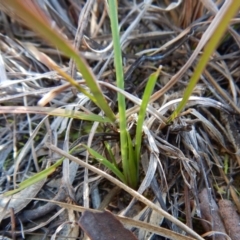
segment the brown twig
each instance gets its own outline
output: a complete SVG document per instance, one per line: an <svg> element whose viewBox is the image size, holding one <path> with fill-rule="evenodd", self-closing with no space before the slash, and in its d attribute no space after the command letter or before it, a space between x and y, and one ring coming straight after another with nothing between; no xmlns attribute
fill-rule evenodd
<svg viewBox="0 0 240 240"><path fill-rule="evenodd" d="M12 239L15 240L16 240L16 236L15 232L16 228L16 223L15 219L14 210L13 208L10 208L10 212L11 222L11 227Z"/></svg>

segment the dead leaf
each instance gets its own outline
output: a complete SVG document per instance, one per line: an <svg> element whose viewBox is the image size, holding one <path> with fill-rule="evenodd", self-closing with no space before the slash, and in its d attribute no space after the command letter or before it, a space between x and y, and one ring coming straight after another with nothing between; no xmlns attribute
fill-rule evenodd
<svg viewBox="0 0 240 240"><path fill-rule="evenodd" d="M208 191L205 187L205 189L203 189L199 195L200 202L200 206L202 217L205 221L202 221L202 224L204 228L207 232L209 231L213 231L222 233L222 235L217 235L217 237L216 239L220 240L224 240L226 239L224 235L226 232L221 218L219 214L218 207L215 201L212 197L208 195ZM211 199L208 198L211 197Z"/></svg>
<svg viewBox="0 0 240 240"><path fill-rule="evenodd" d="M239 227L240 218L233 203L229 200L224 199L219 201L219 211L222 217L223 221L228 233L232 240L236 240L239 239L240 235L240 225Z"/></svg>
<svg viewBox="0 0 240 240"><path fill-rule="evenodd" d="M99 213L94 213L89 211L85 211L79 221L79 223L81 227L86 233L90 238L92 240L106 240L106 239L110 240L112 239L117 240L121 240L125 239L130 240L134 240L138 239L133 235L133 233L128 230L124 228L120 221L115 218L114 215L107 211L106 211Z"/></svg>

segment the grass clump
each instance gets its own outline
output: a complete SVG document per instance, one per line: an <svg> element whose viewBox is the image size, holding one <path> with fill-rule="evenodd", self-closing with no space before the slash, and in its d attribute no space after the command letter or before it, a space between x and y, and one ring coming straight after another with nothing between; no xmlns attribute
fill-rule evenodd
<svg viewBox="0 0 240 240"><path fill-rule="evenodd" d="M11 155L7 152L8 142L3 140L3 171L5 175L1 179L2 194L1 207L8 209L4 217L10 216L10 207L34 220L33 214L24 212L33 197L46 190L55 193L54 201L58 204L68 196L86 209L90 206L101 209L107 208L129 217L131 210L139 208L135 217L139 220L149 219L150 224L161 225L164 219L158 219L154 222L154 214L162 214L165 219L163 225L171 230L165 232L166 228L146 231L132 229L142 239L146 239L150 231L162 232L164 236L170 238L172 234L180 239L189 239L180 234L180 228L196 239L202 239L192 224L194 218L200 218L202 210L199 199L207 199L202 195L203 189L207 189L208 199L211 199L211 191L215 191L217 198L230 197L240 211L237 192L231 184L228 175L236 176L240 163L239 154L239 137L236 133L239 110L237 103L239 92L236 67L238 63L234 55L229 59L230 50L223 49L224 41L233 41L237 38L223 37L227 28L230 36L236 36L238 26L230 27L229 23L240 7L239 1L226 1L213 18L200 2L192 6L192 17L187 19L188 15L176 18L180 10L187 7L186 2L182 3L183 6L169 5L163 15L162 5L137 1L126 3L114 1L95 1L98 8L94 7L93 1L87 1L81 11L70 10L59 17L54 12L50 1L41 9L35 2L9 1L0 4L2 9L13 18L11 10L25 32L22 22L32 29L55 48L52 48L34 35L30 44L20 40L20 33L16 34L19 39L14 42L1 35L0 40L6 51L3 55L7 68L5 80L1 82L2 92L0 111L3 115L1 119L2 139L6 139L12 134ZM46 14L46 9L52 13L59 27L59 19L64 19L65 27L60 29L53 24L51 17ZM65 17L76 11L79 21L77 30L71 27L72 18ZM22 193L29 201L25 206L13 202L9 196L20 199ZM93 23L89 29L82 30L86 12ZM26 48L20 58L16 59L16 55L7 56L21 49L19 42ZM14 71L23 77L9 81ZM105 198L100 205L94 203L96 198ZM5 167L10 157L14 166ZM131 202L124 191L133 196ZM137 204L136 198L146 205ZM24 134L24 139L19 140L20 134ZM34 186L36 190L26 191ZM55 179L62 180L60 185ZM115 185L124 190L115 189ZM9 42L13 45L7 49ZM30 59L36 61L32 65ZM136 67L140 69L137 75ZM111 197L112 187L114 193Z"/></svg>

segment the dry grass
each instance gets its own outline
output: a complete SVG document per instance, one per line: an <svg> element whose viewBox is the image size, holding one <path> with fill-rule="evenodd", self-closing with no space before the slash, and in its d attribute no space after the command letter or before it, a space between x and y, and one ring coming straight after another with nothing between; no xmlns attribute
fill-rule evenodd
<svg viewBox="0 0 240 240"><path fill-rule="evenodd" d="M49 239L55 232L64 238L83 239L83 232L75 225L68 224L79 219L80 212L88 208L101 210L108 209L124 222L124 216L131 218L132 222L127 219L125 223L136 227L130 229L141 239L148 239L151 231L157 233L150 239L163 239L156 235L168 236L172 232L172 238L181 239L176 234L185 234L187 229L181 229L174 219L180 220L197 234L210 234L214 231L229 234L228 229L219 229L214 224L219 212L212 209L220 199L230 199L240 213L239 190L240 145L239 122L239 54L240 42L239 14L234 20L221 44L210 60L184 111L171 125L162 124L173 111L180 100L193 72L198 56L194 60L189 68L184 67L213 18L217 8L211 1L199 1L194 5L191 0L186 0L180 5L162 5L157 1L150 1L145 5L140 1L124 1L119 1L119 17L124 67L127 79L126 90L132 95L125 95L131 100L127 104L128 121L130 133L134 133L135 129L134 115L138 110L134 96L141 98L148 76L162 64L162 72L151 100L151 114L146 117L142 153L141 180L138 191L133 191L111 177L111 173L88 156L82 149L76 150L72 155L84 160L83 163L68 155L66 160L48 178L18 192L11 201L2 195L0 200L1 220L1 235L10 236L14 239L21 239L24 234L27 239ZM62 155L61 148L66 152L79 143L91 144L95 150L109 158L104 141L109 143L116 159L120 161L118 129L110 128L108 124L100 124L74 119L55 116L45 116L36 112L30 112L31 107L39 105L72 110L77 109L98 114L99 110L82 94L78 93L44 62L39 60L37 52L43 53L56 62L60 68L82 84L81 76L76 70L74 62L49 45L27 28L10 12L10 17L2 11L0 17L1 28L0 41L0 114L0 189L2 194L17 187L22 181L56 162ZM115 79L110 24L105 1L70 1L41 1L41 7L49 20L60 28L63 34L81 53L93 70L112 109L117 114ZM170 54L159 60L147 58L129 75L129 69L139 56L163 54L174 48L182 38L183 43ZM139 226L137 220L148 222L149 225ZM152 223L165 229L151 227ZM191 239L182 235L182 239ZM100 169L106 172L101 174Z"/></svg>

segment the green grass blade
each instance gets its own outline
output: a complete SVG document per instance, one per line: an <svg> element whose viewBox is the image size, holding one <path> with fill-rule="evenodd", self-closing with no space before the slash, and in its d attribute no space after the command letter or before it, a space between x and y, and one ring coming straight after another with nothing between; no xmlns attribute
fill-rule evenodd
<svg viewBox="0 0 240 240"><path fill-rule="evenodd" d="M79 85L77 81L76 81L69 75L56 65L52 63L48 63L48 66L58 72L58 74L62 76L64 80L65 80L71 84L73 86L77 88L79 92L81 92L97 105L98 105L97 102L96 98L88 92L89 91Z"/></svg>
<svg viewBox="0 0 240 240"><path fill-rule="evenodd" d="M141 150L142 138L142 128L145 117L146 111L149 101L151 95L155 86L157 80L161 70L161 67L159 67L157 71L151 74L148 81L143 94L142 101L139 112L138 117L136 133L136 141L135 148L136 164L137 168L139 168L140 154Z"/></svg>
<svg viewBox="0 0 240 240"><path fill-rule="evenodd" d="M115 174L122 182L126 184L127 183L126 180L125 176L123 174L114 164L109 161L104 157L100 154L94 150L88 147L87 145L81 144L81 146L85 147L87 150L94 158L95 159L105 166Z"/></svg>
<svg viewBox="0 0 240 240"><path fill-rule="evenodd" d="M210 57L213 52L217 47L227 28L229 23L236 13L237 11L240 7L240 1L231 1L231 3L229 3L227 11L226 10L223 16L222 15L222 20L220 24L218 24L207 44L195 70L187 87L183 96L182 100L175 111L172 114L169 118L168 121L169 122L173 121L179 114L186 104L193 91L194 88L207 64Z"/></svg>
<svg viewBox="0 0 240 240"><path fill-rule="evenodd" d="M22 190L46 178L55 171L57 167L61 165L64 159L63 157L62 159L58 160L55 164L48 168L40 172L29 178L25 180L19 184L17 189L11 190L5 193L4 192L4 196L9 196L21 191Z"/></svg>
<svg viewBox="0 0 240 240"><path fill-rule="evenodd" d="M40 172L37 173L33 176L25 180L19 184L17 189L12 190L5 193L4 192L4 196L9 196L14 194L36 183L46 178L55 171L57 167L59 167L62 163L64 159L64 158L59 159L61 160L56 161L56 163ZM77 145L68 152L71 153L76 149L79 148L79 145Z"/></svg>
<svg viewBox="0 0 240 240"><path fill-rule="evenodd" d="M108 0L109 6L109 12L111 23L111 27L113 40L114 54L114 61L116 72L117 85L119 89L124 89L124 80L122 62L122 58L120 42L119 31L118 22L117 1L113 0ZM126 107L125 98L122 94L118 93L118 108L119 114L120 136L120 144L122 161L123 171L125 176L127 176L128 168L128 147L127 140L126 119Z"/></svg>
<svg viewBox="0 0 240 240"><path fill-rule="evenodd" d="M115 116L111 109L107 103L105 98L91 70L88 66L86 62L80 55L78 51L60 34L60 30L51 26L47 18L41 10L36 3L27 1L26 2L19 0L8 0L4 4L11 8L14 12L16 14L31 28L38 33L45 39L54 46L55 46L65 54L74 60L78 69L81 73L96 100L95 102L105 113L107 117L113 121L115 120Z"/></svg>
<svg viewBox="0 0 240 240"><path fill-rule="evenodd" d="M127 146L128 144L128 165L127 180L130 186L135 189L137 188L139 174L138 176L138 167L136 165L135 153L134 152L132 140L130 136L129 132L127 132L127 137L128 141Z"/></svg>
<svg viewBox="0 0 240 240"><path fill-rule="evenodd" d="M111 147L109 143L105 141L104 143L106 150L107 150L112 163L117 167L117 163L115 159L114 155L111 149Z"/></svg>

